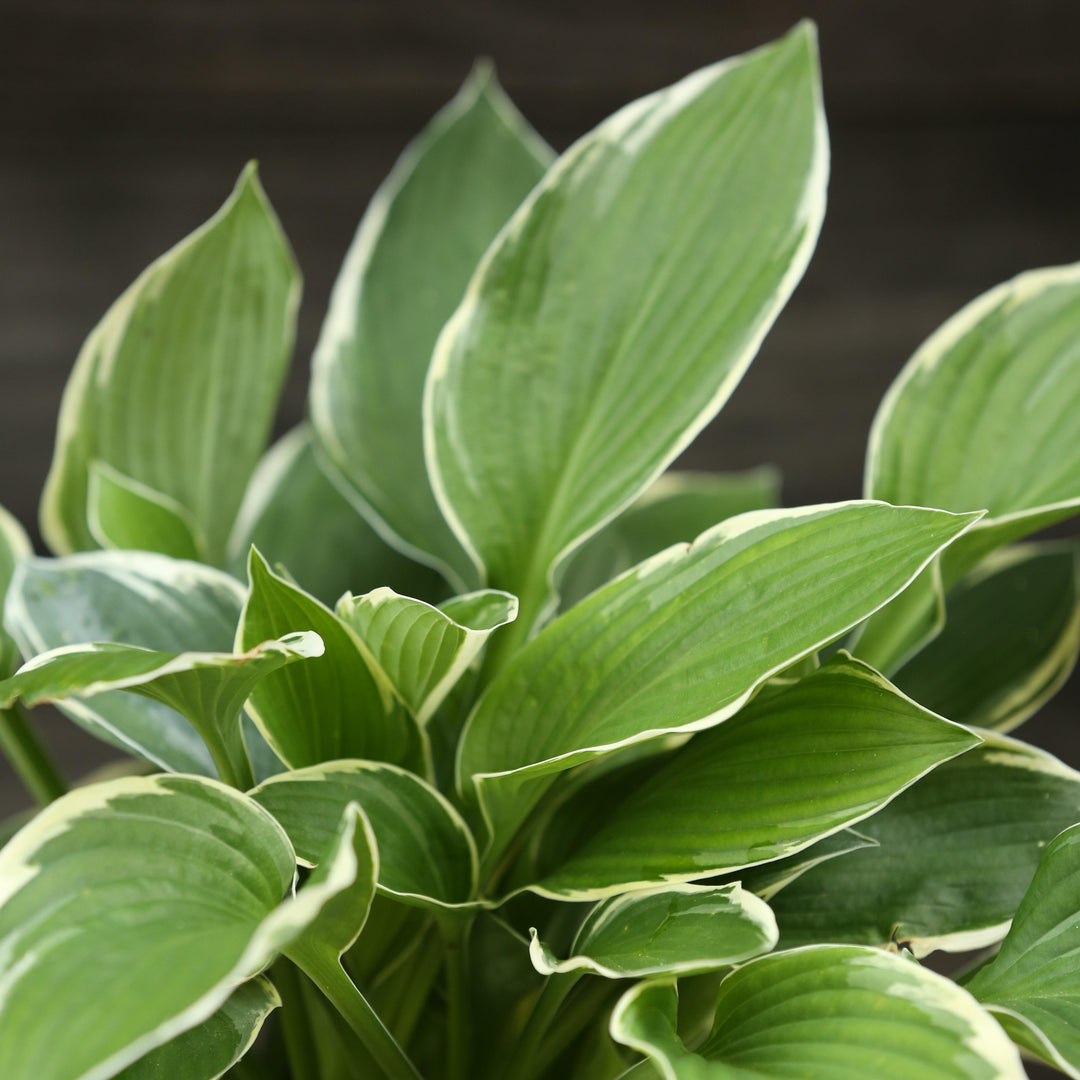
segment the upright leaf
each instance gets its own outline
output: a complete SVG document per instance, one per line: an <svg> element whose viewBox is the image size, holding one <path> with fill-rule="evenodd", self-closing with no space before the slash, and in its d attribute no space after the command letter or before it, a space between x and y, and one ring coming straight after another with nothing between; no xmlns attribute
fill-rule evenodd
<svg viewBox="0 0 1080 1080"><path fill-rule="evenodd" d="M0 678L5 677L19 665L19 649L5 628L3 621L6 597L18 562L32 555L32 548L29 538L16 518L0 505Z"/></svg>
<svg viewBox="0 0 1080 1080"><path fill-rule="evenodd" d="M516 618L518 603L513 595L495 590L484 590L452 598L437 608L384 587L358 597L347 594L336 604L336 614L359 635L396 687L420 724L424 726L477 655L492 632Z"/></svg>
<svg viewBox="0 0 1080 1080"><path fill-rule="evenodd" d="M250 164L219 213L149 266L113 305L85 342L64 394L53 462L41 499L41 527L47 543L59 554L98 546L87 522L88 468L97 460L183 508L202 534L209 562L222 563L226 542L250 475L267 440L292 348L300 285L298 271L279 223Z"/></svg>
<svg viewBox="0 0 1080 1080"><path fill-rule="evenodd" d="M319 461L309 426L301 424L277 441L266 453L253 474L229 541L229 569L239 577L244 577L250 548L256 546L272 566L284 566L291 577L325 604L331 604L347 590L362 592L387 584L408 594L434 599L446 594L441 575L405 557L387 544L330 480Z"/></svg>
<svg viewBox="0 0 1080 1080"><path fill-rule="evenodd" d="M828 158L814 31L806 22L772 45L699 71L679 83L625 107L569 148L532 193L488 252L435 348L424 397L427 464L439 506L488 582L523 598L523 635L550 605L556 567L581 541L638 496L720 408L741 377L808 263L823 218Z"/></svg>
<svg viewBox="0 0 1080 1080"><path fill-rule="evenodd" d="M612 979L648 977L660 974L689 975L742 962L773 948L779 935L769 905L737 885L709 886L683 884L624 893L596 906L583 922L572 945L570 957L561 961L542 943L533 929L530 953L534 966L543 974L591 973Z"/></svg>
<svg viewBox="0 0 1080 1080"><path fill-rule="evenodd" d="M463 734L458 764L461 791L477 795L497 848L506 841L557 774L586 760L665 734L701 730L732 716L765 680L839 636L899 592L935 553L966 529L973 519L920 508L896 508L870 502L743 514L701 535L693 545L672 547L604 587L552 623L502 669L476 707Z"/></svg>
<svg viewBox="0 0 1080 1080"><path fill-rule="evenodd" d="M87 501L88 526L93 538L102 548L153 551L176 558L198 560L206 558L206 543L197 536L198 528L191 515L179 502L123 475L103 462L90 462Z"/></svg>
<svg viewBox="0 0 1080 1080"><path fill-rule="evenodd" d="M822 837L870 815L935 766L977 744L978 736L925 710L898 693L877 673L841 653L818 671L779 693L762 694L734 717L695 738L648 777L599 814L592 835L537 888L545 894L581 899L654 882L692 880L794 854Z"/></svg>
<svg viewBox="0 0 1080 1080"><path fill-rule="evenodd" d="M690 1052L677 1034L678 994L674 982L643 982L625 993L610 1019L614 1039L647 1055L663 1080L734 1080L751 1076L759 1080L836 1080L840 1077L873 1077L877 1080L905 1080L931 1076L938 1080L1026 1080L1019 1056L998 1025L967 992L949 980L900 957L867 947L819 946L765 956L741 966L722 982L713 1029L703 1045Z"/></svg>
<svg viewBox="0 0 1080 1080"><path fill-rule="evenodd" d="M714 525L738 514L778 506L780 478L775 468L761 467L740 473L668 472L661 475L634 504L580 547L568 562L559 584L561 603L565 609L628 568L678 542L687 543Z"/></svg>
<svg viewBox="0 0 1080 1080"><path fill-rule="evenodd" d="M1080 977L1075 959L1080 949L1080 824L1063 831L1047 846L1034 877L1018 909L1011 928L996 956L965 983L968 990L991 1010L1017 1043L1073 1077L1080 1077Z"/></svg>
<svg viewBox="0 0 1080 1080"><path fill-rule="evenodd" d="M1080 819L1080 774L1046 753L1004 736L986 733L984 744L933 771L883 810L859 824L858 830L877 844L811 868L769 900L781 927L781 944L786 947L815 942L840 941L878 945L901 941L919 957L938 949L961 952L1000 942L1035 872L1044 847L1057 833Z"/></svg>
<svg viewBox="0 0 1080 1080"><path fill-rule="evenodd" d="M252 977L323 912L325 905L355 879L347 864L291 897L296 859L285 834L269 814L247 797L214 781L194 777L160 776L121 779L80 789L48 806L0 852L0 977L6 990L0 1003L0 1073L8 1080L103 1080L214 1015L241 983Z"/></svg>
<svg viewBox="0 0 1080 1080"><path fill-rule="evenodd" d="M358 636L330 610L300 588L273 573L254 547L249 560L250 589L236 633L236 650L241 653L264 641L299 627L316 631L325 643L325 654L309 664L272 673L254 690L247 709L269 743L285 763L295 769L349 756L415 766L424 756L421 732L387 677Z"/></svg>
<svg viewBox="0 0 1080 1080"><path fill-rule="evenodd" d="M995 554L948 594L947 621L941 634L898 671L893 681L923 705L960 722L1008 732L1029 717L1061 687L1075 666L1080 643L1080 604L1077 547L1070 545L1021 545Z"/></svg>
<svg viewBox="0 0 1080 1080"><path fill-rule="evenodd" d="M489 243L548 166L553 155L516 110L485 65L476 69L457 96L407 149L371 203L342 266L313 360L310 413L321 445L346 482L353 487L376 526L405 551L440 568L456 583L472 583L476 573L444 520L432 494L424 465L421 408L424 381L437 335L461 299L474 268Z"/></svg>
<svg viewBox="0 0 1080 1080"><path fill-rule="evenodd" d="M944 559L947 585L989 551L1080 511L1080 444L1075 437L1075 417L1080 404L1080 366L1077 362L1077 342L1080 338L1080 264L1028 272L985 293L952 317L919 348L886 395L875 419L867 454L865 488L867 496L894 502L936 506L956 512L988 508L988 516Z"/></svg>
<svg viewBox="0 0 1080 1080"><path fill-rule="evenodd" d="M380 853L379 889L394 899L422 906L443 907L468 902L475 892L477 855L472 836L457 811L439 792L409 771L381 763L344 759L275 776L249 794L283 825L302 863L315 866L324 859L346 805L353 802L361 806L370 824Z"/></svg>
<svg viewBox="0 0 1080 1080"><path fill-rule="evenodd" d="M198 564L145 553L92 552L58 559L27 559L13 578L4 620L26 657L76 643L118 642L167 653L199 651L231 652L244 595L240 584L227 574ZM62 711L96 735L136 753L167 770L212 774L215 769L206 746L187 719L164 704L113 691L89 701L68 700L58 704Z"/></svg>
<svg viewBox="0 0 1080 1080"><path fill-rule="evenodd" d="M11 677L0 682L0 709L9 708L19 698L27 704L54 703L71 697L92 698L99 694L127 690L152 698L185 716L209 748L220 776L235 786L248 787L254 780L243 737L241 723L243 705L257 683L271 672L293 662L323 655L323 643L316 633L300 632L261 643L243 653L163 653L123 644L106 643L65 646L36 656Z"/></svg>

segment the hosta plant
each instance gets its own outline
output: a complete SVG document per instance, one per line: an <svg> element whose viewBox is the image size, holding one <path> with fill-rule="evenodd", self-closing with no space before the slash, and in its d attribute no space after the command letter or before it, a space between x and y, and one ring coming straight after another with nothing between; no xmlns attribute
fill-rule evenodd
<svg viewBox="0 0 1080 1080"><path fill-rule="evenodd" d="M223 1074L256 1080L741 1079L1008 1080L1023 1076L1021 1052L1080 1077L1080 772L1009 734L1064 683L1080 643L1076 544L1031 537L1080 509L1080 266L1029 272L973 301L925 342L886 395L870 433L862 500L780 510L775 472L679 473L668 468L731 394L810 260L824 213L829 153L813 29L803 24L772 45L708 68L622 109L556 158L482 68L407 150L369 206L346 258L314 353L307 421L266 449L293 343L300 275L253 167L214 217L147 268L90 333L65 392L40 526L54 557L35 557L19 524L0 517L0 731L14 766L43 806L13 825L0 852L0 1075L6 1080L210 1080ZM64 792L25 710L46 701L127 756L128 765ZM934 954L976 953L949 979Z"/></svg>

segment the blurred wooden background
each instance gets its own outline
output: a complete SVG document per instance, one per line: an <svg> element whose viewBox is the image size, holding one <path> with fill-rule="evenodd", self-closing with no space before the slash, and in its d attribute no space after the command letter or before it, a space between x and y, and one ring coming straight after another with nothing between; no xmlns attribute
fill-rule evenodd
<svg viewBox="0 0 1080 1080"><path fill-rule="evenodd" d="M769 460L782 466L789 505L858 495L864 442L877 401L906 356L939 322L977 293L1023 269L1080 259L1080 9L1075 0L897 0L812 2L685 0L464 0L456 3L350 0L0 0L0 499L31 528L50 455L60 391L83 338L109 304L150 260L206 218L222 202L244 162L254 156L307 276L297 356L281 415L282 429L302 414L309 358L333 277L367 200L408 139L456 89L476 56L491 55L508 90L545 137L560 149L624 102L673 81L692 69L773 38L805 14L818 19L834 157L829 212L813 266L732 402L685 456L690 466L727 469ZM1078 680L1025 733L1079 766ZM82 772L101 752L50 720L69 770ZM0 809L20 804L22 797L6 773L0 776Z"/></svg>

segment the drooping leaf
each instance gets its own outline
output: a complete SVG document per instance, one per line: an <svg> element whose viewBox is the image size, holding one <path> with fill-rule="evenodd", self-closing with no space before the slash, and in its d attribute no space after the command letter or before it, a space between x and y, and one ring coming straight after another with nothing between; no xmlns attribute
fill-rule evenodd
<svg viewBox="0 0 1080 1080"><path fill-rule="evenodd" d="M117 1074L117 1080L217 1080L247 1053L260 1031L265 1020L281 1003L278 993L268 979L260 976L242 984L210 1018L159 1047Z"/></svg>
<svg viewBox="0 0 1080 1080"><path fill-rule="evenodd" d="M19 665L19 649L3 625L6 596L18 562L32 555L32 548L29 538L16 518L0 505L0 678L5 677Z"/></svg>
<svg viewBox="0 0 1080 1080"><path fill-rule="evenodd" d="M103 462L95 461L89 464L87 503L88 526L94 539L102 548L111 549L152 551L180 559L201 560L206 558L206 543L197 538L198 527L190 514L179 502L127 477Z"/></svg>
<svg viewBox="0 0 1080 1080"><path fill-rule="evenodd" d="M826 862L865 848L877 846L877 842L855 829L848 828L832 834L791 856L743 869L732 874L730 879L737 880L747 889L768 902L779 892L809 870Z"/></svg>
<svg viewBox="0 0 1080 1080"><path fill-rule="evenodd" d="M930 505L959 512L986 508L990 512L944 559L946 585L991 550L1080 511L1080 444L1075 437L1075 416L1080 404L1080 369L1076 352L1080 331L1080 264L1076 265L1027 272L977 298L939 328L915 353L882 402L871 433L866 465L866 495L892 502Z"/></svg>
<svg viewBox="0 0 1080 1080"><path fill-rule="evenodd" d="M109 310L84 344L66 389L60 415L55 454L41 502L41 529L52 550L62 554L98 546L87 522L88 468L97 460L181 506L195 523L210 562L223 563L227 538L249 478L266 443L292 348L301 281L287 242L251 164L243 172L232 195L210 220L149 266Z"/></svg>
<svg viewBox="0 0 1080 1080"><path fill-rule="evenodd" d="M937 949L960 951L984 947L1001 940L1034 874L1044 847L1057 833L1080 819L1080 775L1043 751L1001 735L986 733L984 744L935 770L857 828L878 844L812 868L769 900L781 927L781 945L787 947L813 942L836 941L882 945L892 940L906 943L918 957Z"/></svg>
<svg viewBox="0 0 1080 1080"><path fill-rule="evenodd" d="M473 583L475 571L445 522L431 492L424 463L421 408L424 381L437 334L460 301L473 270L488 245L550 163L552 154L500 89L489 66L477 68L457 96L409 147L371 202L340 272L313 360L311 406L314 426L325 452L380 525L402 549L437 566L458 583Z"/></svg>
<svg viewBox="0 0 1080 1080"><path fill-rule="evenodd" d="M705 729L734 714L762 682L839 636L900 591L937 551L963 531L973 519L920 508L896 508L870 502L743 514L701 535L693 545L670 548L609 584L550 624L501 670L476 707L464 731L458 765L461 790L471 796L474 785L496 847L516 828L558 772L625 746L667 734Z"/></svg>
<svg viewBox="0 0 1080 1080"><path fill-rule="evenodd" d="M0 1074L12 1080L105 1080L160 1046L214 1016L241 982L252 977L319 915L328 901L351 883L346 866L290 898L296 859L286 836L270 815L247 797L214 781L195 777L157 776L121 779L80 789L48 806L0 852L0 974L6 990L0 1005Z"/></svg>
<svg viewBox="0 0 1080 1080"><path fill-rule="evenodd" d="M26 658L73 643L120 642L162 652L231 651L244 595L241 585L229 575L202 565L146 553L93 552L53 560L27 559L14 577L5 614L6 625ZM62 711L94 734L141 755L164 769L213 775L214 766L206 746L187 719L163 704L120 692L98 695L92 702L71 700L58 704Z"/></svg>
<svg viewBox="0 0 1080 1080"><path fill-rule="evenodd" d="M586 537L634 500L725 403L806 267L823 218L828 158L814 31L806 22L772 45L697 72L675 85L626 106L569 149L534 190L490 249L435 348L425 393L425 434L428 469L439 506L488 582L522 597L524 635L551 604L556 566Z"/></svg>
<svg viewBox="0 0 1080 1080"><path fill-rule="evenodd" d="M761 957L738 968L721 983L713 1030L706 1042L691 1052L677 1034L678 993L674 981L642 982L623 995L611 1018L611 1035L617 1041L647 1055L663 1080L788 1080L837 1080L841 1077L873 1077L877 1080L905 1080L931 1076L938 1080L1026 1080L1019 1056L997 1023L962 987L908 960L876 949L851 946L817 946Z"/></svg>
<svg viewBox="0 0 1080 1080"><path fill-rule="evenodd" d="M276 776L253 790L250 794L284 826L302 863L315 866L323 858L345 807L352 801L362 807L371 825L380 853L379 890L405 903L440 906L469 902L476 890L476 851L472 836L457 811L438 791L407 770L376 762L343 759Z"/></svg>
<svg viewBox="0 0 1080 1080"><path fill-rule="evenodd" d="M544 975L585 972L613 979L692 974L739 963L773 949L779 936L775 921L767 903L735 884L714 887L684 884L635 891L616 896L596 906L579 929L567 959L561 961L543 944L533 929L530 953L535 968Z"/></svg>
<svg viewBox="0 0 1080 1080"><path fill-rule="evenodd" d="M595 831L569 859L537 886L544 894L582 899L649 883L692 880L791 855L830 833L869 816L934 767L978 744L978 736L925 710L897 692L873 670L841 653L813 674L780 692L763 694L734 717L691 740L683 749L607 810Z"/></svg>
<svg viewBox="0 0 1080 1080"><path fill-rule="evenodd" d="M1080 598L1077 585L1078 563L1076 546L1048 545L1021 545L995 554L948 594L948 618L942 633L895 674L894 682L922 704L959 722L1008 732L1027 719L1062 686L1075 665L1080 644Z"/></svg>
<svg viewBox="0 0 1080 1080"><path fill-rule="evenodd" d="M237 576L244 577L251 545L255 545L272 566L282 565L301 586L324 603L331 604L347 590L362 592L387 584L406 593L434 599L446 594L440 574L405 557L387 544L335 486L320 465L310 429L304 423L286 434L266 452L252 477L229 542L229 567Z"/></svg>
<svg viewBox="0 0 1080 1080"><path fill-rule="evenodd" d="M330 610L301 589L274 573L254 547L249 558L250 590L237 628L236 645L238 652L299 626L316 631L325 643L325 655L309 664L273 673L254 690L247 709L269 743L286 764L296 769L350 756L407 765L418 763L423 752L420 730L387 677L358 636Z"/></svg>
<svg viewBox="0 0 1080 1080"><path fill-rule="evenodd" d="M772 467L760 467L740 473L668 472L660 476L631 507L584 543L569 560L559 585L562 608L571 607L585 596L630 567L678 542L688 543L703 532L722 521L741 513L776 507L779 501L780 474Z"/></svg>
<svg viewBox="0 0 1080 1080"><path fill-rule="evenodd" d="M209 748L221 778L244 788L252 783L252 771L243 739L241 723L243 705L256 685L270 673L296 661L320 657L323 653L323 641L314 632L298 632L263 642L242 653L166 653L115 643L68 645L40 654L25 664L13 677L0 682L0 709L10 708L20 698L27 706L126 690L149 697L185 716Z"/></svg>
<svg viewBox="0 0 1080 1080"><path fill-rule="evenodd" d="M1017 1043L1073 1077L1080 1077L1080 975L1075 958L1080 950L1080 824L1064 831L1046 846L1037 870L998 954L965 983L968 990L990 1009Z"/></svg>
<svg viewBox="0 0 1080 1080"><path fill-rule="evenodd" d="M491 632L516 618L517 598L496 590L484 590L452 598L437 607L382 587L358 597L347 594L336 604L335 612L361 638L396 687L421 726L425 725L445 697L479 653Z"/></svg>

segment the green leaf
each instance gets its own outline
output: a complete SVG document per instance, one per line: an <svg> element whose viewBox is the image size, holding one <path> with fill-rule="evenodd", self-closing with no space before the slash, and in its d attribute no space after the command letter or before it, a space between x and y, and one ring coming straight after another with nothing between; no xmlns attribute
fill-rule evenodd
<svg viewBox="0 0 1080 1080"><path fill-rule="evenodd" d="M450 599L437 608L382 587L356 598L347 592L336 605L336 614L361 638L400 693L420 725L424 726L468 667L478 655L491 632L516 618L518 600L506 592L483 590Z"/></svg>
<svg viewBox="0 0 1080 1080"><path fill-rule="evenodd" d="M146 553L93 552L57 559L27 559L14 576L5 613L5 623L25 656L32 657L55 648L83 642L120 642L162 652L231 651L244 595L241 585L229 575L202 565ZM96 735L136 753L167 770L212 774L215 768L206 747L186 717L161 704L120 692L96 696L92 702L69 700L59 704L63 712Z"/></svg>
<svg viewBox="0 0 1080 1080"><path fill-rule="evenodd" d="M380 854L379 891L405 903L442 907L468 902L475 893L477 856L472 835L456 810L439 792L409 771L377 762L344 759L276 776L253 790L250 795L276 817L288 833L302 863L316 866L324 857L345 807L353 801L362 807L372 828Z"/></svg>
<svg viewBox="0 0 1080 1080"><path fill-rule="evenodd" d="M998 954L967 981L967 989L994 1013L1017 1042L1074 1078L1080 1077L1080 981L1075 959L1080 947L1080 824L1063 831L1048 845Z"/></svg>
<svg viewBox="0 0 1080 1080"><path fill-rule="evenodd" d="M737 1080L744 1077L811 1080L838 1080L842 1077L873 1077L877 1080L907 1080L931 1076L938 1080L1026 1080L1018 1054L999 1026L967 992L949 980L906 959L876 949L847 946L818 946L765 956L739 967L722 982L712 1034L696 1051L689 1051L676 1033L678 994L674 981L640 983L623 996L610 1019L613 1039L647 1055L663 1080Z"/></svg>
<svg viewBox="0 0 1080 1080"><path fill-rule="evenodd" d="M780 490L780 474L772 467L760 467L740 473L668 472L660 476L631 507L584 543L569 560L559 585L562 607L568 608L626 569L678 542L688 543L710 527L738 514L778 506Z"/></svg>
<svg viewBox="0 0 1080 1080"><path fill-rule="evenodd" d="M206 545L207 560L223 563L227 538L251 474L267 441L292 348L301 280L286 239L251 164L244 170L230 198L210 220L149 266L108 311L83 346L63 397L53 462L41 501L41 527L48 545L60 555L97 546L87 521L89 466L98 460L183 508Z"/></svg>
<svg viewBox="0 0 1080 1080"><path fill-rule="evenodd" d="M247 709L270 745L286 764L296 769L350 756L407 765L418 763L424 752L420 731L398 694L365 645L347 625L316 599L273 572L254 547L249 558L250 591L235 635L238 652L299 626L316 631L325 643L325 655L309 664L273 673L254 690Z"/></svg>
<svg viewBox="0 0 1080 1080"><path fill-rule="evenodd" d="M940 949L956 952L984 947L1001 940L1035 872L1043 848L1054 835L1080 819L1080 774L1043 751L1001 735L985 733L985 744L940 767L857 828L878 844L812 868L769 900L781 927L781 944L785 947L813 942L840 941L878 945L900 940L918 956Z"/></svg>
<svg viewBox="0 0 1080 1080"><path fill-rule="evenodd" d="M331 481L320 464L310 429L302 424L285 435L267 451L254 472L229 541L229 567L238 577L244 577L250 548L255 544L272 566L284 566L294 580L324 603L331 604L348 589L361 592L387 584L413 595L436 597L446 594L440 574L405 557L385 543Z"/></svg>
<svg viewBox="0 0 1080 1080"><path fill-rule="evenodd" d="M1080 330L1080 264L1028 272L985 293L952 317L918 349L884 398L872 428L867 457L865 490L868 496L892 502L931 505L955 511L989 509L988 515L943 559L946 585L994 549L1080 511L1080 445L1075 437L1075 417L1080 404L1080 364L1076 364L1076 343Z"/></svg>
<svg viewBox="0 0 1080 1080"><path fill-rule="evenodd" d="M102 461L90 462L87 501L88 525L93 538L104 549L154 551L176 558L198 561L205 558L206 544L197 538L198 527L187 510L177 501L125 476Z"/></svg>
<svg viewBox="0 0 1080 1080"><path fill-rule="evenodd" d="M973 519L920 508L897 508L875 503L847 503L744 514L703 533L693 545L672 547L609 584L550 624L501 670L479 702L464 731L458 765L460 789L471 797L474 786L497 849L516 829L557 773L611 751L663 735L710 728L739 710L761 683L844 633L903 589L934 554L967 528Z"/></svg>
<svg viewBox="0 0 1080 1080"><path fill-rule="evenodd" d="M583 923L572 944L570 958L560 961L540 940L533 928L530 952L534 967L543 975L585 972L611 979L639 978L661 974L683 975L702 972L739 963L773 949L779 934L769 905L735 884L714 887L685 884L640 890L616 896L596 906Z"/></svg>
<svg viewBox="0 0 1080 1080"><path fill-rule="evenodd" d="M246 787L252 783L252 771L243 740L241 718L244 704L256 685L270 673L298 660L320 657L324 652L322 640L313 632L297 632L278 639L265 641L242 653L166 653L115 643L77 644L54 649L32 658L12 677L0 683L0 709L8 709L20 698L27 706L57 702L71 697L92 698L99 694L127 690L149 697L185 716L209 748L221 777L235 786Z"/></svg>
<svg viewBox="0 0 1080 1080"><path fill-rule="evenodd" d="M854 829L848 828L832 834L791 856L743 869L731 876L747 889L768 902L778 893L808 871L828 861L868 847L877 847L877 842Z"/></svg>
<svg viewBox="0 0 1080 1080"><path fill-rule="evenodd" d="M18 667L20 659L19 648L4 627L3 620L6 598L17 563L33 554L29 538L16 518L0 505L0 677L5 677Z"/></svg>
<svg viewBox="0 0 1080 1080"><path fill-rule="evenodd" d="M1046 702L1065 682L1075 665L1080 644L1080 604L1076 545L1021 545L991 555L976 571L950 591L947 601L948 618L943 632L894 675L896 684L922 704L959 722L1005 731L1018 726Z"/></svg>
<svg viewBox="0 0 1080 1080"><path fill-rule="evenodd" d="M803 22L783 40L713 66L623 108L573 145L544 177L490 248L435 348L424 396L427 466L440 507L487 582L522 597L522 635L550 608L558 564L587 537L643 492L721 407L740 379L811 257L824 212L828 156L814 29Z"/></svg>
<svg viewBox="0 0 1080 1080"><path fill-rule="evenodd" d="M217 1080L248 1052L268 1015L282 1004L277 992L266 977L256 977L240 986L209 1019L169 1041L117 1074L118 1080Z"/></svg>
<svg viewBox="0 0 1080 1080"><path fill-rule="evenodd" d="M291 897L296 859L286 836L270 815L247 797L216 782L197 777L157 776L121 779L80 789L48 806L0 852L0 977L6 990L0 1005L0 1074L13 1080L105 1080L161 1045L214 1016L240 983L255 975L318 916L330 899L351 883L347 865L325 882L311 884Z"/></svg>
<svg viewBox="0 0 1080 1080"><path fill-rule="evenodd" d="M371 202L339 274L312 364L311 417L327 456L358 495L376 527L402 550L441 569L457 585L474 583L475 571L445 522L431 491L424 462L420 412L424 381L437 335L460 301L473 270L492 239L548 166L553 155L500 89L489 66L478 67L455 98L410 145Z"/></svg>
<svg viewBox="0 0 1080 1080"><path fill-rule="evenodd" d="M544 894L578 900L651 883L701 878L791 855L830 833L869 816L935 766L978 744L978 736L925 710L897 692L875 671L841 653L818 671L786 689L762 695L729 720L696 738L609 809L585 843L536 889Z"/></svg>

